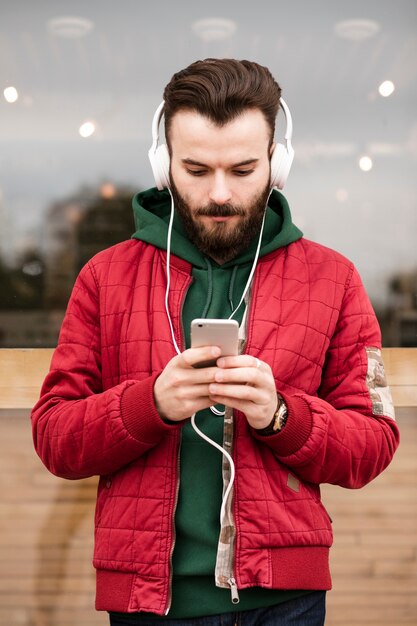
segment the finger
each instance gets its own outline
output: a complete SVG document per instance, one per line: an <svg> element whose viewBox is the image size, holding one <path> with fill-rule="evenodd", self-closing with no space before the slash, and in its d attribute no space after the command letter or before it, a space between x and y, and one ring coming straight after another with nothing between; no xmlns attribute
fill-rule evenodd
<svg viewBox="0 0 417 626"><path fill-rule="evenodd" d="M191 348L184 351L181 356L184 364L188 367L195 367L200 364L211 363L215 365L216 361L220 355L221 351L220 347L216 346L206 346L202 347L196 348Z"/></svg>
<svg viewBox="0 0 417 626"><path fill-rule="evenodd" d="M181 402L186 402L189 400L194 401L200 398L208 398L210 394L209 389L209 384L194 384L190 385L184 385L175 390L175 400Z"/></svg>
<svg viewBox="0 0 417 626"><path fill-rule="evenodd" d="M170 410L165 413L164 417L171 419L175 421L187 419L188 418L199 411L209 408L213 403L209 396L204 396L204 397L193 399L189 399L180 403L171 402Z"/></svg>
<svg viewBox="0 0 417 626"><path fill-rule="evenodd" d="M259 388L251 385L233 384L223 384L211 383L208 388L210 397L221 396L226 400L225 405L232 399L236 399L261 405L269 403L270 393L263 388Z"/></svg>
<svg viewBox="0 0 417 626"><path fill-rule="evenodd" d="M196 412L209 407L212 403L209 396L207 384L198 386L187 387L179 389L171 399L164 415L169 418L173 415L173 419L184 419Z"/></svg>
<svg viewBox="0 0 417 626"><path fill-rule="evenodd" d="M213 395L210 398L212 404L222 404L239 411L244 414L249 424L255 428L263 428L270 424L273 414L274 408L269 405L256 405L251 402L234 398L229 398L221 396Z"/></svg>
<svg viewBox="0 0 417 626"><path fill-rule="evenodd" d="M213 403L209 396L205 396L199 398L193 399L181 404L181 412L185 417L189 417L195 413L202 410L209 408Z"/></svg>
<svg viewBox="0 0 417 626"><path fill-rule="evenodd" d="M269 404L256 404L250 400L223 395L210 394L210 400L212 404L220 404L240 411L248 417L252 414L256 415L258 418L263 416L265 412L269 411Z"/></svg>
<svg viewBox="0 0 417 626"><path fill-rule="evenodd" d="M249 410L249 403L243 400L239 400L235 398L226 397L214 395L210 395L210 405L223 405L242 412L242 413L247 414Z"/></svg>
<svg viewBox="0 0 417 626"><path fill-rule="evenodd" d="M183 391L191 387L196 387L203 384L207 385L215 380L215 374L218 369L217 367L197 368L182 365L184 366L172 368L167 379L167 385Z"/></svg>
<svg viewBox="0 0 417 626"><path fill-rule="evenodd" d="M214 381L212 382L223 383L248 384L258 386L268 384L269 380L265 373L255 368L241 367L243 368L231 368L227 369L218 368L213 372Z"/></svg>
<svg viewBox="0 0 417 626"><path fill-rule="evenodd" d="M229 368L250 367L256 369L263 370L268 370L269 366L258 358L251 355L240 355L236 356L228 356L222 357L216 361L217 366L221 368Z"/></svg>

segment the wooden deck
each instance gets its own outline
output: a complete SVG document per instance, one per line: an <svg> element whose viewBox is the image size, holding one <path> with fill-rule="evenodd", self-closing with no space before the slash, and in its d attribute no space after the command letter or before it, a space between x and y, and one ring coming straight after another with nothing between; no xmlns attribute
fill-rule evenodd
<svg viewBox="0 0 417 626"><path fill-rule="evenodd" d="M107 615L94 610L94 573L91 563L96 479L71 482L52 477L42 465L33 449L28 411L36 400L51 358L51 350L0 350L0 484L1 488L0 519L0 624L7 626L100 626L108 623ZM328 614L326 626L417 626L417 349L385 349L384 359L397 410L397 417L402 435L401 445L390 467L378 478L362 490L351 491L328 485L323 486L323 499L334 523L335 543L332 552L333 591L328 594Z"/></svg>

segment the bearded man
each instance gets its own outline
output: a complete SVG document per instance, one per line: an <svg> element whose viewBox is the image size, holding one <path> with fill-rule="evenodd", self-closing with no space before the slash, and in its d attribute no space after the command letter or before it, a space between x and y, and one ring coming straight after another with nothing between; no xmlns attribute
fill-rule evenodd
<svg viewBox="0 0 417 626"><path fill-rule="evenodd" d="M352 262L336 252L305 239L293 223L287 201L280 192L292 162L291 146L274 140L276 115L282 107L290 131L290 114L281 96L281 89L267 68L250 61L206 58L175 74L165 89L162 104L154 119L154 141L150 154L157 187L136 195L133 201L136 229L132 239L97 254L81 271L72 294L50 370L32 414L34 440L38 454L51 472L71 480L100 475L97 503L94 565L97 571L96 609L108 611L111 625L162 624L323 625L325 617L325 593L331 586L328 559L332 538L330 519L320 500L320 482L351 488L362 487L386 469L399 442L390 393L383 375L380 330L367 295ZM190 347L190 323L195 318L236 319L240 327L240 348L238 356L221 356L219 346ZM164 116L166 145L158 146L157 127ZM194 367L215 358L214 366ZM192 423L216 446L202 438ZM230 452L225 460L219 448Z"/></svg>

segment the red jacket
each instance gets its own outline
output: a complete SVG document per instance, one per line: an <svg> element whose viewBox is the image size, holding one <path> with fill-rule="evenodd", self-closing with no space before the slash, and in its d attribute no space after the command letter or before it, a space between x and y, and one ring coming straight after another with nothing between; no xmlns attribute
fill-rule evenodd
<svg viewBox="0 0 417 626"><path fill-rule="evenodd" d="M245 351L270 363L278 389L287 403L289 417L284 430L276 435L261 438L250 428L244 416L236 411L233 455L236 467L233 508L236 531L234 570L238 588L327 589L331 586L327 555L332 541L331 522L320 500L319 484L328 482L351 488L361 487L378 475L390 463L399 438L380 356L380 330L356 270L349 261L337 253L302 238L260 259L253 284ZM75 284L51 367L32 415L34 440L37 452L52 473L71 480L100 474L95 520L96 524L94 564L97 570L97 608L125 612L143 610L163 615L170 603L170 560L173 548L178 471L177 464L181 424L170 426L161 421L153 401L153 382L175 352L164 305L166 280L164 252L142 241L130 240L98 254L83 268ZM177 342L182 346L181 307L191 280L191 265L175 256L172 260L170 306Z"/></svg>

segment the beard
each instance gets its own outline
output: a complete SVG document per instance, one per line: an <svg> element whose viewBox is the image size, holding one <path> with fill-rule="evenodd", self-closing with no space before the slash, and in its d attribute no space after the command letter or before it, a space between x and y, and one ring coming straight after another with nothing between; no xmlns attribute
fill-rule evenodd
<svg viewBox="0 0 417 626"><path fill-rule="evenodd" d="M188 202L180 194L171 178L171 190L176 210L190 241L204 254L212 258L217 262L221 264L233 259L246 250L254 238L259 234L270 191L269 183L253 200L247 207L238 206L228 203L220 206L213 202L192 211ZM232 226L227 222L214 223L209 226L197 219L202 216L221 217L240 216L241 218L237 224Z"/></svg>

